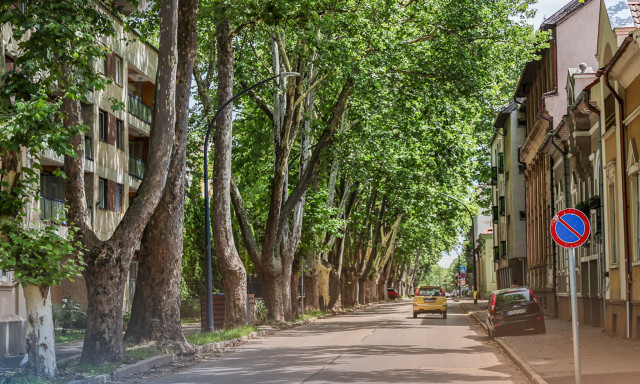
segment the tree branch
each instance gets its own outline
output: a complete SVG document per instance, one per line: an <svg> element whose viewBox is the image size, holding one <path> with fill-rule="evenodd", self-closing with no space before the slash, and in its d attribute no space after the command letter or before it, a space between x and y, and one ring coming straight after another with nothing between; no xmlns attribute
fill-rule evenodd
<svg viewBox="0 0 640 384"><path fill-rule="evenodd" d="M446 28L443 26L439 25L434 28L434 29L429 35L425 36L412 40L404 42L404 44L412 44L431 40L437 37L436 35L437 31L443 31L448 33L452 33L455 31Z"/></svg>
<svg viewBox="0 0 640 384"><path fill-rule="evenodd" d="M273 115L273 111L265 101L258 95L252 90L251 90L247 92L248 94L254 101L260 109L261 110L266 114L269 119L273 122L274 117ZM243 88L248 88L248 84L242 82L240 83Z"/></svg>
<svg viewBox="0 0 640 384"><path fill-rule="evenodd" d="M233 176L231 178L231 198L234 209L241 231L243 239L243 242L249 254L252 261L258 270L261 270L261 253L258 245L255 239L252 228L249 222L245 207L239 190Z"/></svg>
<svg viewBox="0 0 640 384"><path fill-rule="evenodd" d="M304 92L294 103L294 108L299 104L304 101L311 91L317 87L322 81L328 77L328 73L319 78L310 86Z"/></svg>

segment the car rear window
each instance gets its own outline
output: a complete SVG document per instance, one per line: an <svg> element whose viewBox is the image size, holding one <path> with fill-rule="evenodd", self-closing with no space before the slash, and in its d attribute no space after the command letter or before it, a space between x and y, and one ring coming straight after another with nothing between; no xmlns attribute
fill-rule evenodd
<svg viewBox="0 0 640 384"><path fill-rule="evenodd" d="M496 298L496 304L499 306L516 302L524 302L531 301L530 294L528 290L519 290L517 291L512 291L499 294Z"/></svg>
<svg viewBox="0 0 640 384"><path fill-rule="evenodd" d="M418 291L417 295L420 296L442 296L442 293L440 289L436 288L420 288Z"/></svg>

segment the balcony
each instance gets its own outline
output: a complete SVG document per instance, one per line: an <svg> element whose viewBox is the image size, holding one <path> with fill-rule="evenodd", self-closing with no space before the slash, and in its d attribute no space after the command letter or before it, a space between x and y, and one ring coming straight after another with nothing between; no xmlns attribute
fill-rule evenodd
<svg viewBox="0 0 640 384"><path fill-rule="evenodd" d="M499 209L501 217L506 215L506 199L504 196L500 196L502 197L499 197Z"/></svg>
<svg viewBox="0 0 640 384"><path fill-rule="evenodd" d="M143 179L146 168L146 164L140 159L138 159L132 156L129 156L129 175L141 180Z"/></svg>
<svg viewBox="0 0 640 384"><path fill-rule="evenodd" d="M498 246L494 246L493 248L494 258L494 262L497 263L500 261L499 252L499 248Z"/></svg>
<svg viewBox="0 0 640 384"><path fill-rule="evenodd" d="M64 218L64 208L65 206L64 201L40 196L40 220L43 221L50 220L59 220Z"/></svg>
<svg viewBox="0 0 640 384"><path fill-rule="evenodd" d="M497 185L498 174L498 170L497 167L491 167L491 185Z"/></svg>
<svg viewBox="0 0 640 384"><path fill-rule="evenodd" d="M504 154L502 151L498 156L498 173L504 173Z"/></svg>
<svg viewBox="0 0 640 384"><path fill-rule="evenodd" d="M141 99L134 95L130 94L128 96L128 105L129 113L147 124L151 124L152 116L152 108L143 103Z"/></svg>
<svg viewBox="0 0 640 384"><path fill-rule="evenodd" d="M492 210L493 221L496 222L498 221L499 212L498 210L498 206L494 206L493 205Z"/></svg>
<svg viewBox="0 0 640 384"><path fill-rule="evenodd" d="M506 241L501 241L501 251L502 257L503 259L507 257L507 246Z"/></svg>

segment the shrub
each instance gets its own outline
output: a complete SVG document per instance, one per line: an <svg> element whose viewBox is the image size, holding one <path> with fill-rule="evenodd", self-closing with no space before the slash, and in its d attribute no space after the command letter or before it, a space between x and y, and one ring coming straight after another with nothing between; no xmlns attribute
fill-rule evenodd
<svg viewBox="0 0 640 384"><path fill-rule="evenodd" d="M53 315L55 327L60 328L85 329L86 327L87 314L78 303L72 301L70 297L65 297L60 304L53 304Z"/></svg>
<svg viewBox="0 0 640 384"><path fill-rule="evenodd" d="M255 301L255 320L256 324L264 324L267 322L268 316L268 312L265 304L263 299L261 298L256 298Z"/></svg>

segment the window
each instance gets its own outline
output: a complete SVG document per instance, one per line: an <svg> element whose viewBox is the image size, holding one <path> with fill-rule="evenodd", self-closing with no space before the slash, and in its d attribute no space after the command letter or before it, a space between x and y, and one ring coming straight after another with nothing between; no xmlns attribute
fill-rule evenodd
<svg viewBox="0 0 640 384"><path fill-rule="evenodd" d="M115 207L114 211L117 212L123 212L123 185L119 184L117 184L115 190Z"/></svg>
<svg viewBox="0 0 640 384"><path fill-rule="evenodd" d="M115 67L114 76L114 80L116 84L122 86L122 82L123 72L122 74L123 64L122 59L119 57L114 55L114 69Z"/></svg>
<svg viewBox="0 0 640 384"><path fill-rule="evenodd" d="M85 158L89 160L93 160L92 141L92 137L88 136L85 135L84 140L84 144L85 144L84 148L85 152Z"/></svg>
<svg viewBox="0 0 640 384"><path fill-rule="evenodd" d="M118 149L124 150L124 122L121 120L116 120L116 144Z"/></svg>
<svg viewBox="0 0 640 384"><path fill-rule="evenodd" d="M106 62L104 57L101 57L97 59L97 72L103 75L107 74L106 73Z"/></svg>
<svg viewBox="0 0 640 384"><path fill-rule="evenodd" d="M507 242L505 241L501 241L501 253L503 258L506 258L507 256Z"/></svg>
<svg viewBox="0 0 640 384"><path fill-rule="evenodd" d="M107 186L107 181L104 179L100 178L99 180L98 193L99 191L97 207L101 209L106 209Z"/></svg>
<svg viewBox="0 0 640 384"><path fill-rule="evenodd" d="M503 173L504 171L504 153L502 152L498 154L498 171L499 173Z"/></svg>
<svg viewBox="0 0 640 384"><path fill-rule="evenodd" d="M98 121L99 127L99 139L106 142L107 140L107 116L106 112L102 111L99 111L99 123Z"/></svg>
<svg viewBox="0 0 640 384"><path fill-rule="evenodd" d="M501 217L506 215L506 199L504 196L500 196L502 197L499 197L499 209Z"/></svg>
<svg viewBox="0 0 640 384"><path fill-rule="evenodd" d="M0 271L0 282L12 283L13 282L12 273L11 271L1 270Z"/></svg>
<svg viewBox="0 0 640 384"><path fill-rule="evenodd" d="M526 220L526 211L519 211L519 214L520 220Z"/></svg>
<svg viewBox="0 0 640 384"><path fill-rule="evenodd" d="M497 185L497 176L498 174L497 167L491 167L491 185Z"/></svg>
<svg viewBox="0 0 640 384"><path fill-rule="evenodd" d="M519 174L524 174L525 172L526 166L523 164L519 164L518 167L519 170Z"/></svg>
<svg viewBox="0 0 640 384"><path fill-rule="evenodd" d="M498 263L499 261L499 248L498 246L494 246L493 248L494 258L494 263Z"/></svg>
<svg viewBox="0 0 640 384"><path fill-rule="evenodd" d="M494 206L493 205L492 210L493 221L497 222L498 220L499 213L498 212L498 206Z"/></svg>

